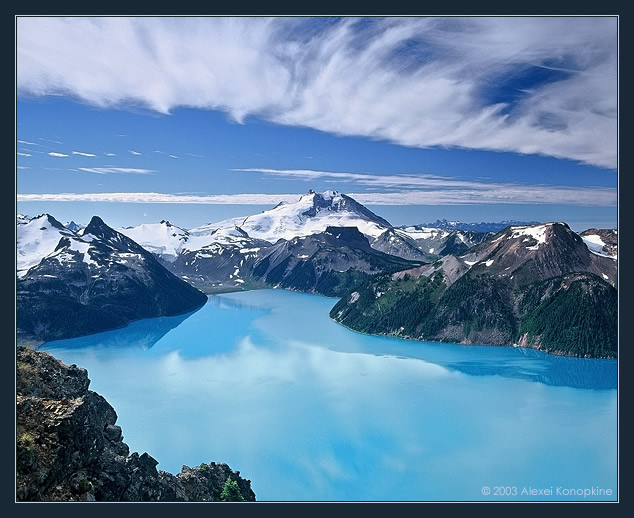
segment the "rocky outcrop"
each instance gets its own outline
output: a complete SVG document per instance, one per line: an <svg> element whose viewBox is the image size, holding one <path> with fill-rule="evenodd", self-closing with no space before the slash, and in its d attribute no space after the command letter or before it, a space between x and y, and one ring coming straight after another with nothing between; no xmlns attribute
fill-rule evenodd
<svg viewBox="0 0 634 518"><path fill-rule="evenodd" d="M230 479L236 482L245 501L256 501L250 481L241 477L239 471L234 471L227 465L213 462L192 468L184 466L179 474L175 475L156 469L158 462L148 454L130 453L129 448L124 442L121 428L116 424L117 414L110 404L100 395L88 389L90 382L86 370L73 365L68 366L46 353L18 347L16 385L17 401L16 476L16 501L219 501L226 482Z"/></svg>

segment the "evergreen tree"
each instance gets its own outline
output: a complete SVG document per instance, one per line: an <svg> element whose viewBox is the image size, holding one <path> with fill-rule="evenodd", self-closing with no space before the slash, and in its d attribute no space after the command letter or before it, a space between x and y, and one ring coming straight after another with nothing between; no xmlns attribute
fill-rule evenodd
<svg viewBox="0 0 634 518"><path fill-rule="evenodd" d="M220 500L225 502L229 502L244 501L244 498L241 493L238 485L236 481L232 480L231 478L227 478L223 489L220 495Z"/></svg>

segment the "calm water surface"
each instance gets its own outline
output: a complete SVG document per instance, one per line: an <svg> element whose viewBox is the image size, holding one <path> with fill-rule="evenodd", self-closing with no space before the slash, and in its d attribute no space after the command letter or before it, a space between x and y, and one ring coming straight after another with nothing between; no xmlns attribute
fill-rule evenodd
<svg viewBox="0 0 634 518"><path fill-rule="evenodd" d="M178 474L183 465L193 466L210 461L225 462L251 481L258 500L284 501L573 500L615 500L617 488L617 361L559 357L519 348L435 344L361 335L343 328L327 317L335 299L278 290L266 290L213 296L202 309L187 315L138 321L123 329L70 340L50 342L41 347L66 363L88 368L91 389L103 395L116 410L130 451L147 452L159 461L158 469ZM578 496L578 490L603 494Z"/></svg>

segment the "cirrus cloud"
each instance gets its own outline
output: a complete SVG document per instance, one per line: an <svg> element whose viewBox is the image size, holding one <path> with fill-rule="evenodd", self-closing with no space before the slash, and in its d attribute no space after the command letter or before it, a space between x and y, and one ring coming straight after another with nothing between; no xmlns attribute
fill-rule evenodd
<svg viewBox="0 0 634 518"><path fill-rule="evenodd" d="M391 206L422 205L471 205L494 204L548 204L605 207L615 206L618 192L611 188L598 188L538 186L529 186L509 184L494 184L450 189L424 189L390 192L350 193L351 197L363 204ZM17 194L17 201L71 202L75 201L94 202L157 203L189 204L275 205L282 201L292 203L299 199L300 194L265 194L261 193L241 194L177 194L142 192L134 193L59 193Z"/></svg>
<svg viewBox="0 0 634 518"><path fill-rule="evenodd" d="M251 114L278 124L308 127L340 135L364 136L413 147L454 147L547 155L614 169L617 163L617 119L618 17L447 17L327 18L201 17L17 17L17 90L31 95L70 94L86 102L103 107L137 104L165 114L180 106L224 111L241 123Z"/></svg>
<svg viewBox="0 0 634 518"><path fill-rule="evenodd" d="M91 173L104 175L105 174L139 174L141 175L154 174L158 171L155 170L138 168L133 168L113 167L107 166L109 167L81 167L77 168L77 170Z"/></svg>

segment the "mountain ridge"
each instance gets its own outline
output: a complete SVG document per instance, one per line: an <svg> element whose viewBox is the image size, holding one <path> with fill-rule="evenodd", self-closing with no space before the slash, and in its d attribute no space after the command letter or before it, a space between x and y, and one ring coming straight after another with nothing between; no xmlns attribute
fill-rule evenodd
<svg viewBox="0 0 634 518"><path fill-rule="evenodd" d="M36 264L18 271L16 287L16 332L19 343L39 342L72 337L122 327L131 321L149 317L177 315L198 309L206 302L207 296L164 268L154 256L132 240L109 227L96 215L80 234L69 230L48 214L45 219L48 225L40 227L40 233L47 233L39 253L47 253ZM25 225L26 235L32 235L32 230ZM42 217L34 221L36 226L41 224ZM28 261L34 262L32 253ZM57 239L54 249L49 251Z"/></svg>
<svg viewBox="0 0 634 518"><path fill-rule="evenodd" d="M616 286L617 274L615 261L591 253L581 238L565 224L556 222L531 226L508 227L460 256L449 255L434 263L388 275L377 276L344 297L332 308L330 315L334 320L356 331L421 340L468 344L519 345L557 354L576 356L613 358L617 356L618 340L618 306Z"/></svg>

